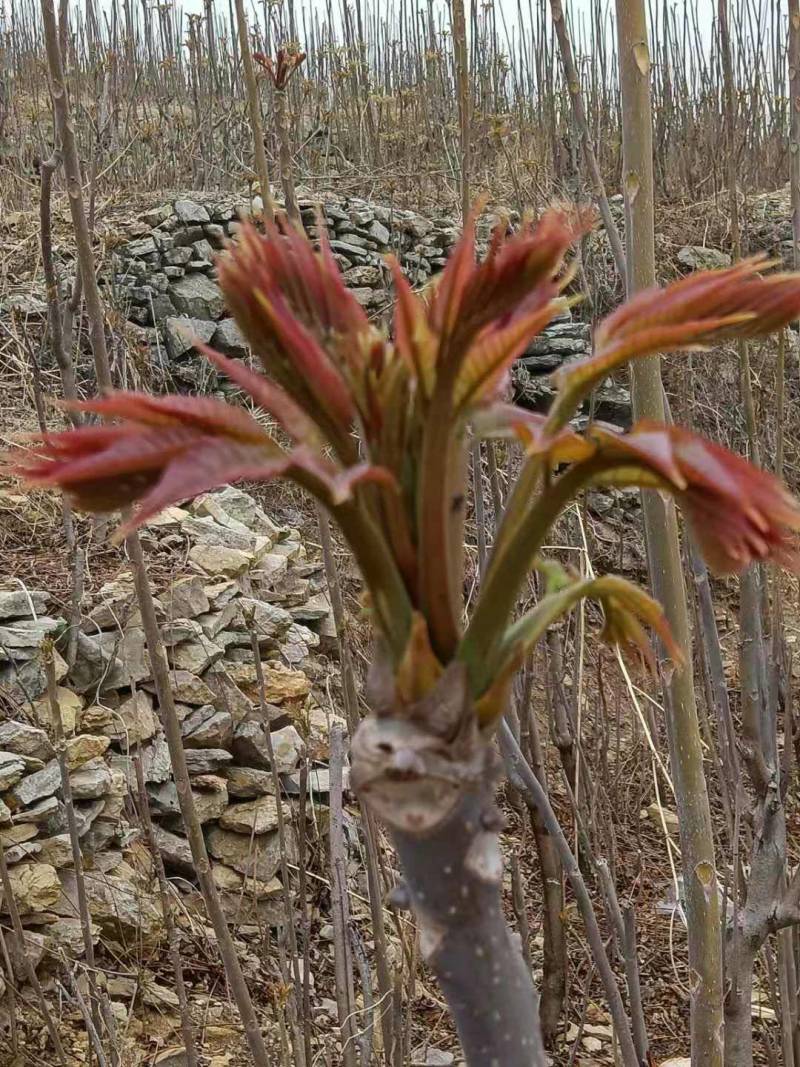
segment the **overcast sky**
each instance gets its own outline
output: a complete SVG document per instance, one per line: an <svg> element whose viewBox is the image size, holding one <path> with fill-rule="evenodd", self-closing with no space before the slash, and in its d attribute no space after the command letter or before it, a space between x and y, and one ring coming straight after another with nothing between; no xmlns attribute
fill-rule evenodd
<svg viewBox="0 0 800 1067"><path fill-rule="evenodd" d="M670 0L670 8L682 9L685 3L691 4L696 11L701 29L710 30L712 23L717 0ZM493 0L499 13L501 11L510 30L517 22L519 5L525 13L529 6L535 6L540 0L508 0ZM594 0L563 0L564 9L576 17L587 14ZM203 13L203 0L176 0L177 5L187 13ZM328 0L295 0L295 7L298 11L303 7L324 11L328 5ZM365 0L374 11L376 6L384 7L388 10L397 10L398 0ZM261 0L247 0L247 6L256 8L260 13L263 9ZM443 11L447 9L446 0L435 0L435 7ZM419 0L418 7L427 10L427 0ZM615 0L604 0L605 5L613 10ZM336 10L342 0L332 0L332 7ZM758 6L766 0L755 0L754 6ZM772 0L772 2L783 4L783 0ZM224 4L218 4L218 8L224 8ZM465 5L468 9L470 0ZM352 0L347 1L352 6Z"/></svg>

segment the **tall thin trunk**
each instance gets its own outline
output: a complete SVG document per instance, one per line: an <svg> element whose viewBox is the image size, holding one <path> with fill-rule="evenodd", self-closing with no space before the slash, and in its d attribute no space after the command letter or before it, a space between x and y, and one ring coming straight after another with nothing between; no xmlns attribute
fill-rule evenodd
<svg viewBox="0 0 800 1067"><path fill-rule="evenodd" d="M800 269L800 0L788 0L789 22L789 81L790 103L790 182L792 213L793 251L793 262L795 269Z"/></svg>
<svg viewBox="0 0 800 1067"><path fill-rule="evenodd" d="M41 175L40 208L40 240L42 256L42 267L45 279L48 310L48 329L51 348L61 377L64 399L71 400L77 399L77 390L74 365L70 353L65 349L61 302L54 262L52 242L52 213L51 209L52 177L60 159L55 152L51 159L42 161L40 169ZM73 425L79 425L80 417L76 411L67 411L67 417Z"/></svg>
<svg viewBox="0 0 800 1067"><path fill-rule="evenodd" d="M531 824L536 845L542 881L543 914L542 921L544 939L543 950L543 970L540 1012L543 1039L548 1047L555 1041L562 1013L566 991L567 946L564 919L564 897L562 867L555 843L538 808L534 807L530 811ZM530 705L521 709L521 714L529 717L531 768L543 788L547 791L546 766L534 710Z"/></svg>
<svg viewBox="0 0 800 1067"><path fill-rule="evenodd" d="M344 836L342 788L342 774L344 758L344 740L341 726L337 724L331 728L330 743L330 830L329 834L332 920L334 932L334 956L335 988L338 1012L343 1067L356 1067L356 1033L352 973L352 955L348 934L350 918L346 870L347 866Z"/></svg>
<svg viewBox="0 0 800 1067"><path fill-rule="evenodd" d="M487 781L463 793L455 812L434 834L424 837L398 832L392 835L404 872L412 906L420 924L422 953L438 980L454 1018L468 1067L485 1067L494 1062L507 1067L541 1067L547 1062L538 1030L538 999L519 948L514 944L504 916L499 892L502 867L496 831L487 827L495 817L492 787Z"/></svg>
<svg viewBox="0 0 800 1067"><path fill-rule="evenodd" d="M269 171L265 148L260 95L250 46L248 25L243 0L235 0L235 7L240 54L242 61L248 108L248 116L253 137L255 168L260 188L264 217L270 221L274 220L275 211L269 178Z"/></svg>
<svg viewBox="0 0 800 1067"><path fill-rule="evenodd" d="M98 1035L102 1034L100 1020L98 992L95 976L95 960L92 924L88 905L84 869L69 773L67 746L58 698L55 666L52 643L48 641L44 644L42 652L44 663L55 751L59 769L65 816L70 842L75 878L77 904L86 964L86 974L90 996L92 1020Z"/></svg>
<svg viewBox="0 0 800 1067"><path fill-rule="evenodd" d="M134 761L140 817L152 859L153 866L158 883L160 903L165 929L178 1002L182 1036L187 1067L198 1067L197 1049L186 989L180 952L180 936L174 919L173 904L162 858L154 831L142 766L141 751L139 747Z"/></svg>
<svg viewBox="0 0 800 1067"><path fill-rule="evenodd" d="M625 254L619 232L611 212L601 172L598 164L580 85L580 78L575 65L571 42L561 0L550 0L553 22L561 56L564 74L572 106L574 120L580 134L585 164L612 253L616 268L624 288L626 273Z"/></svg>
<svg viewBox="0 0 800 1067"><path fill-rule="evenodd" d="M645 1067L640 1061L635 1047L631 1028L616 979L613 972L589 893L579 866L553 810L545 790L525 760L508 723L504 720L499 729L499 741L509 775L523 794L528 804L539 811L558 850L562 866L571 884L584 923L594 962L602 981L619 1042L622 1062L626 1067Z"/></svg>
<svg viewBox="0 0 800 1067"><path fill-rule="evenodd" d="M274 101L275 123L279 148L279 159L281 183L284 195L286 211L290 220L298 227L302 226L301 218L296 196L293 174L291 144L288 124L287 107L287 94L285 88L275 86L273 97Z"/></svg>
<svg viewBox="0 0 800 1067"><path fill-rule="evenodd" d="M137 598L163 726L172 765L179 803L198 881L215 935L232 996L239 1012L253 1063L258 1067L269 1067L270 1059L235 947L213 878L202 829L195 807L178 716L172 692L167 661L155 612L155 608L140 541L137 534L133 532L126 541L131 562Z"/></svg>
<svg viewBox="0 0 800 1067"><path fill-rule="evenodd" d="M83 201L81 169L67 91L62 55L59 39L59 29L52 0L41 0L49 78L57 131L60 141L71 216L75 236L79 269L85 295L92 351L98 388L102 393L110 390L112 384L105 335L105 323L103 305L96 276L89 224Z"/></svg>
<svg viewBox="0 0 800 1067"><path fill-rule="evenodd" d="M458 105L460 144L460 188L462 217L465 222L470 212L470 165L471 159L470 136L470 93L465 13L463 0L451 0L451 13L457 101Z"/></svg>
<svg viewBox="0 0 800 1067"><path fill-rule="evenodd" d="M703 765L703 752L694 691L691 655L687 654L687 664L664 680L667 725L678 812L687 909L690 966L693 976L691 987L691 1062L721 1067L723 1054L722 965L719 904L709 803ZM650 64L646 15L643 0L616 0L623 125L624 183L627 218L627 258L629 295L655 284L654 213ZM651 582L657 599L663 603L674 636L688 654L690 644L687 602L681 563L677 519L674 504L653 493L644 495L643 506ZM636 361L633 372L634 416L664 421L665 413L659 357Z"/></svg>
<svg viewBox="0 0 800 1067"><path fill-rule="evenodd" d="M764 579L757 566L751 566L742 576L740 584L740 669L744 759L756 797L754 820L756 829L751 850L746 898L742 910L735 913L734 926L728 943L727 990L725 1001L725 1067L751 1067L753 1060L753 1035L750 1016L754 967L757 955L770 930L770 917L782 893L786 830L777 763L776 688L767 685L767 650L763 630ZM736 92L728 17L728 0L718 0L718 23L723 73L724 107L727 147L726 169L731 223L731 243L734 260L742 257L737 179L736 148L737 124ZM760 449L747 340L738 339L740 391L751 461L760 463Z"/></svg>

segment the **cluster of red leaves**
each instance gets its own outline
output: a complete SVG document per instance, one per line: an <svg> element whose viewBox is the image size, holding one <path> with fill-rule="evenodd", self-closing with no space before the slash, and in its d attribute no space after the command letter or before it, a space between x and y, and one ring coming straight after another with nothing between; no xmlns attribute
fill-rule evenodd
<svg viewBox="0 0 800 1067"><path fill-rule="evenodd" d="M259 52L253 53L253 58L260 66L270 79L277 90L284 90L292 74L303 64L307 53L280 48L277 53L275 60Z"/></svg>
<svg viewBox="0 0 800 1067"><path fill-rule="evenodd" d="M800 316L800 281L796 275L762 274L763 261L749 260L722 272L704 272L630 300L597 327L594 355L563 370L555 406L547 417L524 412L503 400L510 365L564 304L560 295L569 276L564 257L589 220L554 209L511 236L500 226L482 263L476 261L472 221L433 290L422 297L412 291L395 262L396 307L392 340L375 328L343 281L325 237L316 251L306 237L285 223L259 234L249 226L218 263L219 280L231 311L268 377L208 350L206 356L278 424L289 445L284 446L244 409L206 398L154 397L121 393L82 405L82 410L121 421L42 436L14 453L14 469L33 485L62 488L83 509L112 510L140 501L139 523L170 503L237 479L292 478L318 497L342 524L375 602L377 619L397 660L404 655L415 620L422 619L435 657L442 664L467 647L471 656L484 655L493 628L508 626L516 595L557 512L568 501L558 487L606 482L668 489L687 510L702 549L717 571L738 571L753 560L773 559L786 567L798 564L793 534L800 526L799 506L776 479L708 441L676 427L642 425L623 435L592 427L581 437L566 426L588 390L623 362L665 349L690 348L730 334L763 335ZM523 479L527 492L512 496L481 596L495 600L496 618L478 602L482 639L462 640L464 509L453 504L465 495L466 427L480 434L518 437L530 457ZM503 561L522 561L512 576ZM618 617L608 633L626 631Z"/></svg>

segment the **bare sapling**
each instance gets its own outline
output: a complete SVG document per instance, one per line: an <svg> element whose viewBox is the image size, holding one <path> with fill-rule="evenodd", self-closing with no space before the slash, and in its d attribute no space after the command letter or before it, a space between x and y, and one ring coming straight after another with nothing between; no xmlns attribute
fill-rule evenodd
<svg viewBox="0 0 800 1067"><path fill-rule="evenodd" d="M655 596L662 602L673 633L687 656L682 671L665 670L663 689L671 767L675 787L686 898L690 968L692 972L690 1032L693 1062L721 1067L723 1054L722 1009L722 954L719 899L713 835L693 677L688 610L674 500L652 493L642 496L649 575ZM653 142L647 17L643 0L616 0L623 126L623 154L629 303L645 299L655 284ZM669 417L665 407L659 355L632 364L634 418L663 421ZM736 570L743 570L754 554L746 553ZM702 544L705 533L695 522L694 529ZM749 335L746 327L737 336Z"/></svg>
<svg viewBox="0 0 800 1067"><path fill-rule="evenodd" d="M175 920L174 907L163 861L153 827L141 756L140 748L134 759L139 816L150 852L159 892L159 901L167 938L170 961L172 966L181 1024L181 1030L187 1067L198 1067L198 1055L180 953L180 935Z"/></svg>
<svg viewBox="0 0 800 1067"><path fill-rule="evenodd" d="M260 190L264 217L269 221L274 220L275 207L272 195L265 146L260 94L250 45L248 24L243 0L234 0L239 44L239 50L242 63L246 91L249 123L252 131L256 174Z"/></svg>
<svg viewBox="0 0 800 1067"><path fill-rule="evenodd" d="M213 877L201 823L195 805L183 744L180 723L174 700L165 648L158 625L152 592L141 545L136 529L131 529L126 541L144 633L159 705L159 712L170 756L181 815L184 823L197 879L215 935L229 987L241 1019L252 1060L256 1067L267 1067L270 1059L249 990Z"/></svg>
<svg viewBox="0 0 800 1067"><path fill-rule="evenodd" d="M579 130L585 165L592 187L592 192L598 207L620 281L624 288L627 271L623 244L610 208L605 186L595 150L591 131L581 88L580 76L576 66L571 40L561 0L550 0L552 18L561 57L565 80L570 99L575 122Z"/></svg>
<svg viewBox="0 0 800 1067"><path fill-rule="evenodd" d="M297 201L293 172L292 152L288 113L287 86L292 76L301 66L305 58L305 53L283 48L278 50L275 60L260 53L254 53L253 59L257 61L265 73L273 88L274 122L278 142L280 179L284 195L286 213L291 221L298 226L301 222L300 213Z"/></svg>
<svg viewBox="0 0 800 1067"><path fill-rule="evenodd" d="M678 677L689 668L660 605L633 583L613 575L583 577L542 554L555 522L586 487L609 485L655 490L674 498L689 518L702 553L717 572L736 573L757 559L796 568L800 506L777 479L701 436L662 421L638 422L626 433L594 423L580 434L569 423L592 390L621 366L731 336L761 336L783 327L800 313L800 276L769 273L760 258L637 294L597 325L593 355L560 369L555 402L546 415L520 409L504 400L506 375L513 361L564 305L568 252L593 220L554 208L513 234L501 223L482 262L476 261L473 219L433 291L420 299L393 262L397 300L391 342L347 289L324 234L318 249L288 221L242 230L237 244L217 261L218 277L231 311L267 376L206 348L206 356L280 426L289 444L281 445L248 410L212 398L120 392L79 406L112 422L46 435L12 454L12 468L32 486L59 488L82 510L110 512L139 502L122 535L173 503L235 480L291 479L317 498L340 529L360 568L375 635L367 697L371 712L351 739L352 784L390 833L404 874L394 898L411 906L420 928L420 948L451 1010L468 1066L541 1067L545 1062L532 977L505 921L502 894L503 867L495 789L500 769L495 743L517 669L554 623L588 598L599 602L605 617L600 638L654 667L647 629L655 631ZM473 438L504 437L523 451L522 471L510 492L473 608L465 620L464 532L468 453ZM516 616L517 601L536 570L542 593L533 609Z"/></svg>

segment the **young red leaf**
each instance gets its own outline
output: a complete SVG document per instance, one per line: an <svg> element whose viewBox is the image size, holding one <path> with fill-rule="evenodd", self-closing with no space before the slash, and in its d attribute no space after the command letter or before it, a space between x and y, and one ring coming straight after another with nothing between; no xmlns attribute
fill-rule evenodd
<svg viewBox="0 0 800 1067"><path fill-rule="evenodd" d="M437 336L428 320L428 309L423 301L413 292L396 259L389 256L388 261L392 274L395 291L394 336L395 348L408 367L410 373L416 381L423 397L429 400L435 384L435 368L438 351Z"/></svg>
<svg viewBox="0 0 800 1067"><path fill-rule="evenodd" d="M594 355L566 366L555 375L560 390L554 408L554 418L562 423L593 387L615 369L633 359L671 350L689 349L729 336L755 337L771 334L800 316L800 276L792 274L763 275L759 272L771 265L764 257L752 257L725 270L698 272L664 288L657 287L637 294L605 319L594 332Z"/></svg>
<svg viewBox="0 0 800 1067"><path fill-rule="evenodd" d="M269 76L277 90L284 90L291 76L302 64L306 57L306 53L282 48L277 52L275 61L261 52L253 52L253 58Z"/></svg>
<svg viewBox="0 0 800 1067"><path fill-rule="evenodd" d="M285 391L262 375L252 371L240 360L230 359L203 344L195 344L216 368L248 394L265 413L273 417L294 442L311 444L318 438L318 431L315 424Z"/></svg>
<svg viewBox="0 0 800 1067"><path fill-rule="evenodd" d="M564 256L577 237L588 228L593 215L554 209L545 213L535 225L526 223L517 234L507 235L503 226L496 228L487 258L480 263L475 263L474 240L474 216L467 222L464 235L452 255L433 294L429 318L431 325L440 338L439 360L459 362L484 328L492 323L503 326L509 316L522 317L533 307L543 305L540 287L545 286L549 298L563 268ZM555 291L563 286L565 279L561 279Z"/></svg>
<svg viewBox="0 0 800 1067"><path fill-rule="evenodd" d="M528 302L528 310L513 316L503 326L489 326L474 343L465 357L455 385L454 403L459 411L468 409L479 403L492 400L499 394L513 362L561 309L561 304L556 300L557 286L552 283L540 285L535 298Z"/></svg>
<svg viewBox="0 0 800 1067"><path fill-rule="evenodd" d="M472 427L481 438L509 438L518 440L528 456L546 456L551 464L573 463L594 455L596 450L592 443L568 428L559 431L553 435L549 433L547 416L507 403L498 402L476 410L471 419Z"/></svg>
<svg viewBox="0 0 800 1067"><path fill-rule="evenodd" d="M638 484L637 467L655 475L664 487L671 490L689 519L700 546L712 569L721 574L738 572L754 561L772 560L787 568L797 569L800 562L796 534L800 527L800 505L779 480L719 445L682 428L642 422L625 436L594 430L593 435L601 456L615 466L624 470L629 484ZM618 481L612 465L611 477Z"/></svg>
<svg viewBox="0 0 800 1067"><path fill-rule="evenodd" d="M246 411L205 397L155 397L134 393L117 393L103 399L78 405L83 410L124 420L120 425L91 427L35 437L29 450L19 448L12 454L11 471L37 487L60 487L81 509L98 512L111 511L140 502L140 507L126 530L145 521L167 506L236 480L266 480L280 476L293 478L332 508L350 498L356 486L366 481L378 482L395 492L395 482L390 472L363 463L343 470L304 444L286 453Z"/></svg>

